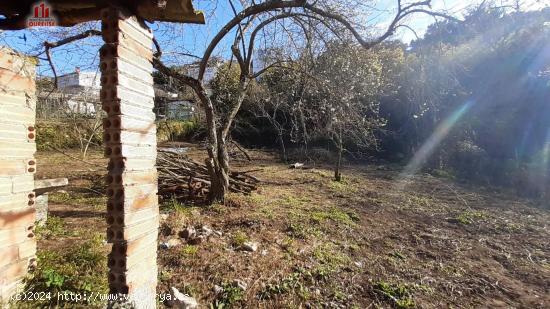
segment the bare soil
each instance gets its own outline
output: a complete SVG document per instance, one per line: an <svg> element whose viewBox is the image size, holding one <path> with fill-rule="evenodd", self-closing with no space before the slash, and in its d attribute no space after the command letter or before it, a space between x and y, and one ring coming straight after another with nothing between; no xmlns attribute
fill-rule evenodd
<svg viewBox="0 0 550 309"><path fill-rule="evenodd" d="M449 179L423 175L407 178L400 176L398 166L346 166L342 183L333 182L329 166L316 166L310 169L290 169L267 151L250 151L252 162L238 158L232 161L233 169L262 169L253 174L264 181L259 189L251 195L230 194L227 204L204 207L188 206L171 201L163 201L162 212L168 214L160 230L160 242L179 237L176 233L189 226L207 226L220 233L197 245L183 244L159 251L159 293L166 293L173 286L192 295L203 308L225 306L254 308L319 307L344 308L405 307L495 307L550 308L550 256L549 207L542 202L521 198L501 190L466 186ZM69 177L71 185L65 192L52 194L49 214L62 218L65 229L72 232L39 241L39 250L61 250L105 230L102 178L107 164L100 151L93 150L85 163L73 161L61 153L38 153L38 178ZM256 242L259 246L256 252L242 251L240 245L244 242ZM205 152L195 146L189 154L199 160ZM246 284L244 291L232 283L237 279Z"/></svg>

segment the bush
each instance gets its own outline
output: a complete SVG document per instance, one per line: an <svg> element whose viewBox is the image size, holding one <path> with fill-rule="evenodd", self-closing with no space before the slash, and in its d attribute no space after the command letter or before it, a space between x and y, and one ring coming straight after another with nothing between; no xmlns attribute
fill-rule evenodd
<svg viewBox="0 0 550 309"><path fill-rule="evenodd" d="M200 131L200 125L195 121L164 120L157 122L157 136L158 142L173 141L181 141L189 139L195 135Z"/></svg>
<svg viewBox="0 0 550 309"><path fill-rule="evenodd" d="M96 119L83 119L77 123L78 131L71 123L51 122L40 121L36 125L37 134L36 137L36 145L38 150L49 150L53 147L59 149L68 149L80 147L80 139L82 138L87 141L91 134L93 134L91 141L92 145L102 145L102 128L101 126L94 131L93 128L96 123Z"/></svg>

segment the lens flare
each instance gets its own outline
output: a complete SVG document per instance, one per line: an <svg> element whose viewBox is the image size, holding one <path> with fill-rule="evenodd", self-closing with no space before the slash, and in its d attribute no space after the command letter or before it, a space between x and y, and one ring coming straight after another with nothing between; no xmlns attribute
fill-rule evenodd
<svg viewBox="0 0 550 309"><path fill-rule="evenodd" d="M438 125L434 132L432 134L424 143L421 147L414 155L401 174L400 173L399 179L406 180L412 177L424 165L426 161L433 153L437 147L446 137L459 120L470 110L473 105L473 101L468 101ZM406 183L404 181L400 181L399 187L403 187Z"/></svg>

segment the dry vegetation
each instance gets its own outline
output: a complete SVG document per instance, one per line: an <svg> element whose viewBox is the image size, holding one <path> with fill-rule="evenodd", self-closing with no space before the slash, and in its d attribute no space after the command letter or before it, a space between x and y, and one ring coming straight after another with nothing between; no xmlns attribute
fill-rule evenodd
<svg viewBox="0 0 550 309"><path fill-rule="evenodd" d="M297 307L365 308L370 307L518 307L541 308L549 306L550 252L548 224L550 217L547 206L486 188L467 188L447 179L424 174L400 183L398 168L391 166L347 166L343 183L333 182L331 170L321 166L305 170L288 169L286 165L277 163L269 153L252 150L253 163L234 161L235 169L261 168L255 175L264 181L259 189L250 195L230 194L226 206L216 205L205 207L187 206L174 200L163 201L162 212L168 215L161 227L161 243L176 238L179 231L190 226L207 226L218 232L199 244L182 244L159 251L159 293L165 293L173 286L196 297L202 307ZM39 177L70 177L71 186L65 192L51 195L50 220L46 228L39 232L39 268L31 284L49 289L80 291L105 291L105 256L109 249L104 240L104 206L102 178L105 162L99 151L93 151L88 158L89 164L67 165L64 156L58 153L38 153ZM254 252L240 250L242 243L258 242L258 250ZM204 154L204 150L192 149L190 155L198 160Z"/></svg>

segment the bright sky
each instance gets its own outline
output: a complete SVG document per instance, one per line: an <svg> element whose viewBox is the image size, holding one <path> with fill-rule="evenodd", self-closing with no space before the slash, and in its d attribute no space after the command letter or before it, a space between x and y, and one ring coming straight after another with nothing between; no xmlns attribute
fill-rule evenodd
<svg viewBox="0 0 550 309"><path fill-rule="evenodd" d="M216 32L233 14L227 1L218 1L215 7L215 1L203 0L193 0L195 7L205 12L207 17L207 25L150 25L163 48L166 62L170 64L170 58L176 57L180 53L200 54ZM61 48L53 51L54 62L59 75L73 71L76 66L80 66L82 70L96 71L98 62L98 49L102 43L101 38L91 38L65 48ZM18 31L6 31L0 33L0 45L6 45L24 53L33 55L42 50L41 45L45 39L55 41L67 35L67 31L77 33L83 30L63 28L48 29L40 28ZM376 12L371 15L369 22L377 29L383 30L395 12L397 0L373 1ZM454 16L461 17L467 8L478 4L483 0L432 0L432 9L436 11L443 11ZM417 14L410 17L407 23L421 37L424 33L428 25L434 22L434 18L423 14ZM536 10L550 5L550 0L519 0L522 10ZM412 31L403 28L393 37L408 43L416 37ZM51 68L42 60L39 67L39 74L52 75ZM502 5L514 5L517 0L496 0L495 2ZM98 23L89 23L88 28L99 28ZM222 55L228 52L219 51Z"/></svg>

